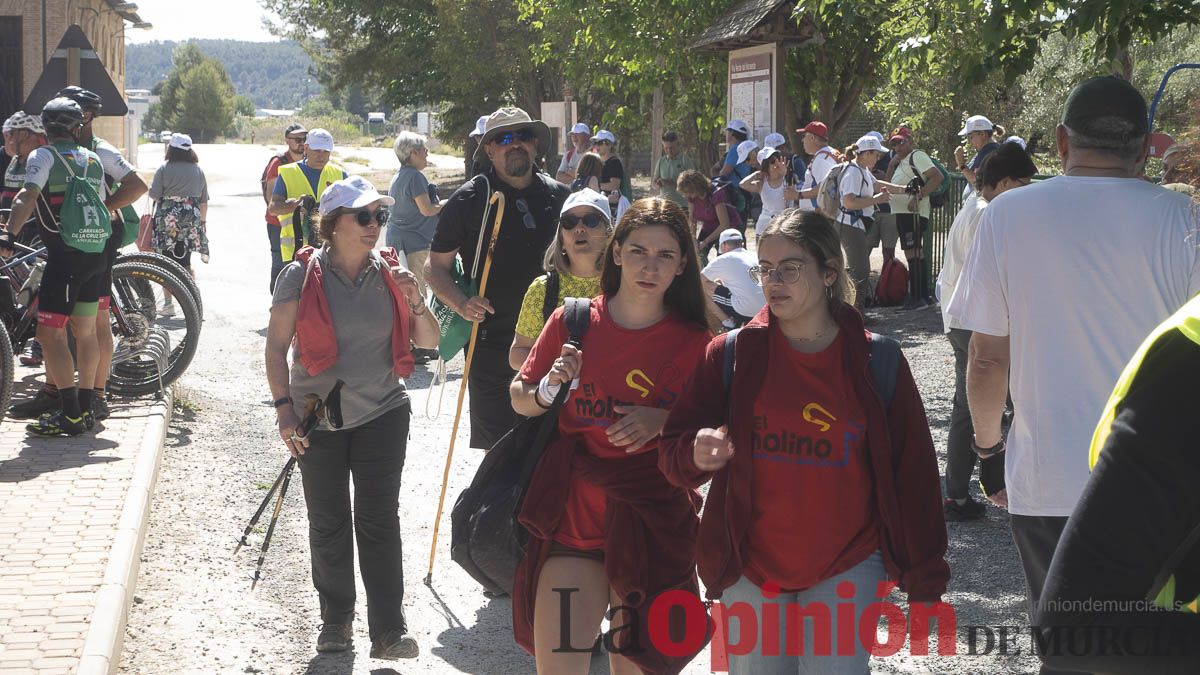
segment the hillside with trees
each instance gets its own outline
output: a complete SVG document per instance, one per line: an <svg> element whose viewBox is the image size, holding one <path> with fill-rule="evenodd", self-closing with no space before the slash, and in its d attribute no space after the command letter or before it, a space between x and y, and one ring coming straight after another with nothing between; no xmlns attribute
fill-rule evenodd
<svg viewBox="0 0 1200 675"><path fill-rule="evenodd" d="M310 72L312 61L303 48L295 41L267 42L254 42L230 40L192 40L185 43L162 41L129 45L126 50L127 65L126 87L152 89L168 78L173 66L172 56L181 44L192 44L204 55L222 65L237 93L250 99L258 108L298 108L324 93L324 88Z"/></svg>

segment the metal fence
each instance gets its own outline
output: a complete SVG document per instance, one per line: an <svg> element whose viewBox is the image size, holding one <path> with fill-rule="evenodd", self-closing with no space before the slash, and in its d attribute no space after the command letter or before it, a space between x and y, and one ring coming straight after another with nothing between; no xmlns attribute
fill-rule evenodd
<svg viewBox="0 0 1200 675"><path fill-rule="evenodd" d="M945 242L952 223L963 203L962 195L967 184L966 180L961 173L950 172L950 185L946 203L940 208L932 209L929 229L924 238L923 247L928 253L929 267L931 271L928 280L928 291L932 296L934 289L934 285L943 263Z"/></svg>

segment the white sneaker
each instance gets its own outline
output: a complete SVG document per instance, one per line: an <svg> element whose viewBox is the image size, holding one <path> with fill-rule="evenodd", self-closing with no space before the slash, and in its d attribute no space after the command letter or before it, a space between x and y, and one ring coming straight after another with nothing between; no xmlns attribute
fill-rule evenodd
<svg viewBox="0 0 1200 675"><path fill-rule="evenodd" d="M158 307L157 312L160 317L167 318L175 317L175 306L172 300L168 298L163 301Z"/></svg>

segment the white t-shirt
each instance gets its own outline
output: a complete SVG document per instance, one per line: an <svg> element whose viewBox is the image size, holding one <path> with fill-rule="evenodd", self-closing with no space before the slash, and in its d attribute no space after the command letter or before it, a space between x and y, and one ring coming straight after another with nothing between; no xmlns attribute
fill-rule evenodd
<svg viewBox="0 0 1200 675"><path fill-rule="evenodd" d="M771 187L769 180L764 177L760 193L762 204L760 214L755 224L755 231L760 236L774 216L786 209L786 202L785 197L787 186L786 180L781 179L778 187Z"/></svg>
<svg viewBox="0 0 1200 675"><path fill-rule="evenodd" d="M108 142L102 139L97 139L96 147L94 151L99 157L106 176L114 181L120 182L136 169L123 157L117 149Z"/></svg>
<svg viewBox="0 0 1200 675"><path fill-rule="evenodd" d="M747 317L754 317L765 304L765 298L761 288L750 278L749 269L758 264L757 255L742 247L717 256L702 269L702 275L711 281L719 280L731 291L733 308L737 313Z"/></svg>
<svg viewBox="0 0 1200 675"><path fill-rule="evenodd" d="M833 153L833 147L826 146L817 151L806 170L802 190L806 190L818 187L830 171L838 162ZM811 211L818 209L817 200L813 199L800 199L798 209Z"/></svg>
<svg viewBox="0 0 1200 675"><path fill-rule="evenodd" d="M963 328L956 319L950 317L948 313L949 301L953 294L977 231L979 221L988 202L980 196L975 193L964 201L949 230L944 248L943 263L937 281L936 288L943 318L944 331Z"/></svg>
<svg viewBox="0 0 1200 675"><path fill-rule="evenodd" d="M875 179L871 172L852 162L842 171L839 187L839 193L843 198L848 195L871 198L875 193ZM844 212L839 212L838 222L865 230L865 225L861 218L852 223L852 216ZM874 206L869 206L861 210L863 217L872 217L875 210Z"/></svg>
<svg viewBox="0 0 1200 675"><path fill-rule="evenodd" d="M585 152L581 152L573 147L562 155L558 169L559 173L570 171L575 172Z"/></svg>
<svg viewBox="0 0 1200 675"><path fill-rule="evenodd" d="M1050 517L1070 515L1089 477L1088 454L1092 434L1122 369L1148 334L1200 290L1200 234L1196 226L1196 210L1189 197L1138 179L1091 177L1060 177L1001 194L985 210L947 313L968 330L1010 338L1010 390L1016 413L1008 437L1006 479L1010 513Z"/></svg>

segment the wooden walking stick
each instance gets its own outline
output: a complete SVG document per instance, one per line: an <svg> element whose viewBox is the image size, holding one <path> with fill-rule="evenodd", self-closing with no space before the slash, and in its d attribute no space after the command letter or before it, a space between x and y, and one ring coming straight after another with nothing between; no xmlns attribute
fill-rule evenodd
<svg viewBox="0 0 1200 675"><path fill-rule="evenodd" d="M466 354L464 369L459 391L448 451L444 468L443 479L436 512L427 574L423 582L429 587L432 583L432 575L436 553L436 547L439 528L458 429L471 366L475 354L474 349L481 321L472 323L472 328ZM495 191L489 199L487 204L497 203L497 208L483 266L478 293L479 297L485 297L486 288L494 251L500 229L505 206L505 198L503 192Z"/></svg>

